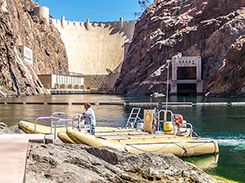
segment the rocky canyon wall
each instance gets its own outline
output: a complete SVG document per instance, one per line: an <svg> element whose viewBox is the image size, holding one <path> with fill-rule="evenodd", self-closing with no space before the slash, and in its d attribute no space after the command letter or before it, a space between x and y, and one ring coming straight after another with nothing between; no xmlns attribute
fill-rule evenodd
<svg viewBox="0 0 245 183"><path fill-rule="evenodd" d="M114 87L116 94L149 94L155 92L166 93L166 61L179 53L185 56L201 56L202 60L202 77L204 85L204 92L209 92L214 95L228 95L245 96L244 92L245 88L244 84L245 60L244 43L245 27L245 0L189 0L155 0L153 4L147 8L136 24L133 40L129 47L126 58L122 66L121 74Z"/></svg>
<svg viewBox="0 0 245 183"><path fill-rule="evenodd" d="M33 2L30 0L0 0L0 72L1 89L0 94L1 96L16 95L32 95L45 94L47 93L36 74L40 74L51 73L55 70L59 70L68 71L68 61L65 48L59 33L52 23L48 25L45 18L34 16L34 8L39 6L38 4ZM32 50L33 58L33 65L25 62L23 56L18 48L19 45L24 45Z"/></svg>

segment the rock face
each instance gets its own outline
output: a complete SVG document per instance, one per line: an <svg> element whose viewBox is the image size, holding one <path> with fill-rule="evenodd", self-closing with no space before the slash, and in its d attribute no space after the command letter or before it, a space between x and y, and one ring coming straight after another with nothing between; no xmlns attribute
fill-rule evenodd
<svg viewBox="0 0 245 183"><path fill-rule="evenodd" d="M0 134L24 134L24 133L18 126L18 125L7 126L5 123L1 122L0 123Z"/></svg>
<svg viewBox="0 0 245 183"><path fill-rule="evenodd" d="M146 153L137 155L132 153L120 152L114 149L102 147L93 147L77 144L30 144L27 154L27 161L25 182L30 182L109 182L186 182L198 182L202 183L207 182L219 182L219 181L211 177L191 163L185 162L171 154L156 154Z"/></svg>
<svg viewBox="0 0 245 183"><path fill-rule="evenodd" d="M122 66L121 74L114 87L115 93L120 94L148 94L156 92L162 93L166 91L166 61L179 53L185 56L201 56L202 60L202 77L204 84L204 92L209 92L213 94L239 95L243 97L245 88L244 83L245 57L244 46L245 24L245 1L243 0L182 0L155 0L153 4L147 8L136 24L133 40L130 46L125 60Z"/></svg>
<svg viewBox="0 0 245 183"><path fill-rule="evenodd" d="M244 97L245 95L245 36L240 36L235 43L231 45L223 62L223 64L216 74L215 73L214 77L208 79L209 86L208 87L211 91L217 95L218 94L222 96L239 96Z"/></svg>
<svg viewBox="0 0 245 183"><path fill-rule="evenodd" d="M47 24L45 18L34 16L34 8L40 5L29 0L0 0L0 72L0 79L2 87L3 88L13 91L13 94L0 89L1 96L16 95L23 95L21 94L29 95L46 94L46 92L36 74L44 74L51 73L55 70L59 70L68 71L68 62L64 45L58 32L51 22L49 26ZM30 64L24 61L23 57L18 48L19 45L24 45L32 50L33 58L33 66Z"/></svg>

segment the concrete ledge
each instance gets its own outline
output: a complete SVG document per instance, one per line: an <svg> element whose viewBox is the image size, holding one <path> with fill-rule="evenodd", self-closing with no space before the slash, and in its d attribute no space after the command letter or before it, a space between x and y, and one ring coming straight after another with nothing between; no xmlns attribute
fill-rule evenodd
<svg viewBox="0 0 245 183"><path fill-rule="evenodd" d="M7 104L25 104L25 102L7 102Z"/></svg>
<svg viewBox="0 0 245 183"><path fill-rule="evenodd" d="M33 140L37 140L44 139L45 134L0 134L0 141L5 140L19 140L24 139Z"/></svg>
<svg viewBox="0 0 245 183"><path fill-rule="evenodd" d="M84 105L86 103L84 102L80 102L82 103L78 102L74 102L70 104L75 105ZM90 103L91 105L95 105L95 103Z"/></svg>
<svg viewBox="0 0 245 183"><path fill-rule="evenodd" d="M100 102L99 105L121 105L125 106L126 104L123 102Z"/></svg>
<svg viewBox="0 0 245 183"><path fill-rule="evenodd" d="M47 102L48 105L69 105L69 103L67 102Z"/></svg>
<svg viewBox="0 0 245 183"><path fill-rule="evenodd" d="M0 135L0 174L1 180L0 182L6 182L17 183L24 182L25 178L26 156L26 155L28 148L28 144L30 140L36 142L43 142L44 140L44 134L4 134Z"/></svg>
<svg viewBox="0 0 245 183"><path fill-rule="evenodd" d="M44 102L26 102L26 104L37 105L44 105Z"/></svg>

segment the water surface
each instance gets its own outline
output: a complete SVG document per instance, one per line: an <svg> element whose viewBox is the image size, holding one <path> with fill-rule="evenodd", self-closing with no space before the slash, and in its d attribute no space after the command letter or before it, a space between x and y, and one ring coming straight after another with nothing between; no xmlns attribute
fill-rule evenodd
<svg viewBox="0 0 245 183"><path fill-rule="evenodd" d="M194 163L208 173L221 176L230 179L240 182L245 182L245 105L236 106L220 105L200 106L198 105L193 107L167 106L175 113L181 113L187 121L193 124L195 132L202 137L208 137L216 139L219 142L220 152L218 156L209 156L195 157L184 159ZM96 105L100 102L159 102L157 103L165 102L165 97L157 98L152 98L145 96L129 96L99 95L83 94L85 95L64 95L42 96L35 96L11 98L0 98L1 101L45 102L67 102L71 104L73 102L89 102L97 104L92 106L96 113L97 123L98 126L105 126L118 127L125 126L126 122L131 110L132 106L104 105ZM84 111L84 107L81 105L40 105L4 104L0 104L0 121L4 122L9 125L17 124L20 120L24 120L34 122L38 116L49 116L56 111L65 111L69 118L76 114ZM245 98L208 98L189 96L185 97L170 97L168 101L209 102L245 102ZM158 106L159 110L161 108L166 108L166 106ZM150 108L147 106L143 108Z"/></svg>

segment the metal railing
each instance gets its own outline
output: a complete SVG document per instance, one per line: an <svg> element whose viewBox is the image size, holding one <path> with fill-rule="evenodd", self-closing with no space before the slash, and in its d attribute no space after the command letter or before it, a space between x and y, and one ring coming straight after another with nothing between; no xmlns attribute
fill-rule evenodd
<svg viewBox="0 0 245 183"><path fill-rule="evenodd" d="M74 128L74 122L76 122L77 120L78 124L78 130L81 131L83 129L87 130L86 129L92 130L91 129L91 117L87 115L84 115L79 113L73 116L72 128L73 126Z"/></svg>
<svg viewBox="0 0 245 183"><path fill-rule="evenodd" d="M86 115L84 115L81 113L79 113L73 116L73 118L67 118L67 116L65 112L55 112L50 116L41 116L37 118L36 118L34 126L34 132L36 135L37 127L37 121L40 120L50 120L50 133L53 134L53 127L54 129L54 139L56 139L57 128L62 127L66 127L66 131L68 128L68 122L72 122L72 127L74 126L74 122L78 121L78 126L79 132L82 128L83 129L87 130L88 128L91 132L91 124L90 124L91 120L91 117ZM82 116L85 119L83 120L82 121ZM89 122L88 118L89 120L90 118L90 122Z"/></svg>

